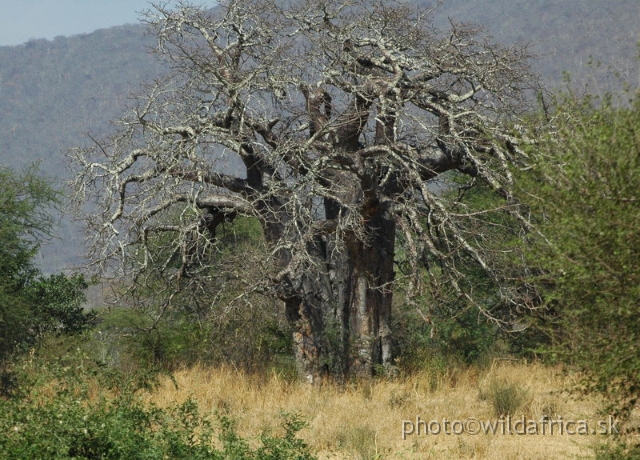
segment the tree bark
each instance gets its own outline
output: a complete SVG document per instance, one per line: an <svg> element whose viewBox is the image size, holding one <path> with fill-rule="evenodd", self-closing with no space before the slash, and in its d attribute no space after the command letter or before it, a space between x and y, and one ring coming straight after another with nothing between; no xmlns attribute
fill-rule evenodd
<svg viewBox="0 0 640 460"><path fill-rule="evenodd" d="M365 241L352 241L348 243L348 253L352 263L352 270L349 276L350 290L351 294L348 305L351 354L350 373L357 376L371 376L375 371L377 365L387 369L392 363L391 346L391 323L392 287L394 272L395 222L381 209L377 209L368 224L369 238Z"/></svg>
<svg viewBox="0 0 640 460"><path fill-rule="evenodd" d="M391 366L391 315L393 271L395 240L395 221L380 203L377 182L378 170L360 165L361 175L356 182L354 176L338 170L328 170L323 178L337 193L343 202L352 203L361 202L358 212L364 223L359 232L348 232L343 236L331 235L326 242L318 241L314 252L321 260L315 265L326 269L316 273L316 280L310 280L308 274L302 276L303 297L287 303L288 317L293 326L293 341L299 374L310 381L315 381L321 373L344 376L371 377L378 366L385 368ZM372 95L366 98L357 93L348 109L340 115L336 123L338 127L332 148L354 157L360 148L360 137L369 117ZM331 118L330 95L320 87L312 93L307 86L302 86L309 116L309 138L313 139ZM385 145L394 141L396 114L391 111L380 114L376 124L376 145ZM334 200L326 198L324 202L326 220L335 220L357 211L346 209Z"/></svg>
<svg viewBox="0 0 640 460"><path fill-rule="evenodd" d="M303 275L298 281L296 291L302 294L285 300L285 308L293 333L293 343L298 373L302 378L315 383L327 375L347 377L370 377L378 370L388 368L392 363L391 322L392 288L394 277L394 256L396 225L394 219L381 207L377 207L367 223L367 237L364 241L352 235L348 240L344 251L332 251L336 246L319 244L318 256L326 270Z"/></svg>

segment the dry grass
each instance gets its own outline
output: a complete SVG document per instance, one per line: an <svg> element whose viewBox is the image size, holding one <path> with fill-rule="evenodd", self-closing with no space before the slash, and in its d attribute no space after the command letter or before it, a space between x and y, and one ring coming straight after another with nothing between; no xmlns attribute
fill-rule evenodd
<svg viewBox="0 0 640 460"><path fill-rule="evenodd" d="M593 399L571 398L565 388L573 383L556 368L505 362L494 364L490 370L480 371L474 368L451 371L446 374L424 373L392 381L379 380L341 387L329 384L314 387L301 383L291 383L277 376L249 376L228 368L211 369L198 367L175 372L177 387L167 379L159 390L148 396L149 400L161 406L170 405L190 397L196 400L205 416L226 407L236 417L240 434L253 438L280 425L282 411L299 413L310 424L300 434L322 458L343 459L366 459L389 458L412 459L526 459L575 458L580 455L589 455L592 443L597 440L602 441L605 436L531 435L469 435L411 435L402 440L402 420L434 420L495 419L494 408L484 389L496 382L505 382L523 390L523 397L512 419L523 416L538 421L544 416L553 418L598 420L598 403Z"/></svg>

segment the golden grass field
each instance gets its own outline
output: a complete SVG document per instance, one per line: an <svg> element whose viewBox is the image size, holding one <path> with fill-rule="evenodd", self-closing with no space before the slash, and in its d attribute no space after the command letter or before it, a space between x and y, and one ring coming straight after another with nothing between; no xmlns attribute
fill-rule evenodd
<svg viewBox="0 0 640 460"><path fill-rule="evenodd" d="M481 420L493 420L497 418L487 390L497 383L517 388L524 400L511 419L540 420L545 417L555 420L588 420L590 429L595 426L595 421L608 418L599 412L600 404L593 398L580 398L571 395L568 390L576 384L575 377L563 374L560 368L496 360L488 370L458 369L439 374L426 372L393 380L376 380L343 386L328 384L313 386L303 383L293 383L275 375L250 376L230 368L212 368L197 367L174 372L175 382L166 379L158 390L147 396L149 401L161 407L181 402L190 397L196 401L204 415L213 415L222 408L228 408L238 422L239 434L257 440L262 432L278 429L283 412L299 414L309 425L298 434L324 459L519 459L592 458L594 444L607 441L608 435L577 435L559 434L557 423L552 436L547 423L544 436L540 425L538 435L497 434L425 435L408 435L402 440L403 420L416 421L417 416L426 421L437 420L442 424L442 419L462 421L471 417Z"/></svg>

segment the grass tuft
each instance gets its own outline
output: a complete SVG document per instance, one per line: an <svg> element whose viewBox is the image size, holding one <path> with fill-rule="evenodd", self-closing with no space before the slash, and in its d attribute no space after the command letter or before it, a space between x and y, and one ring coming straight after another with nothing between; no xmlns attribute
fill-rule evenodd
<svg viewBox="0 0 640 460"><path fill-rule="evenodd" d="M502 379L497 380L495 379L489 382L486 388L480 389L480 399L491 403L493 410L493 415L498 418L508 416L513 416L517 415L519 411L529 399L529 394L528 390L515 383Z"/></svg>

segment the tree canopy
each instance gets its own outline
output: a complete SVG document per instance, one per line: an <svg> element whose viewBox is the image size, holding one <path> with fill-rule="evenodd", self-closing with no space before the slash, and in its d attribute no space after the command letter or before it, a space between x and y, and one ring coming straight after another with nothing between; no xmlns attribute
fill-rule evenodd
<svg viewBox="0 0 640 460"><path fill-rule="evenodd" d="M576 365L585 372L587 389L605 394L617 413L627 414L637 405L640 395L640 362L638 351L640 340L640 272L637 264L640 248L640 98L637 93L627 105L615 104L610 97L600 100L591 96L581 97L574 94L564 94L552 105L554 109L544 121L545 129L539 133L534 155L536 165L524 179L522 198L539 217L537 225L546 238L529 247L530 265L539 269L540 276L531 279L544 295L554 346L552 351L565 361Z"/></svg>
<svg viewBox="0 0 640 460"><path fill-rule="evenodd" d="M44 277L35 265L34 260L40 244L44 239L53 235L54 221L51 213L52 207L59 202L59 194L48 180L39 175L36 164L21 172L16 172L4 167L0 167L0 270L0 363L18 351L34 344L44 332L57 331L76 332L85 327L94 315L85 313L80 304L83 299L83 292L87 285L82 276L67 276L63 274Z"/></svg>
<svg viewBox="0 0 640 460"><path fill-rule="evenodd" d="M167 306L177 294L205 291L216 275L216 238L221 226L242 214L259 220L268 252L258 268L262 276L245 287L281 299L293 330L299 372L311 379L322 373L370 375L377 364L387 367L392 363L391 299L396 278L394 260L402 254L406 268L407 302L415 302L427 271L485 316L499 322L509 321L509 311L523 302L482 242L486 235L474 232L470 223L493 211L507 215L522 229L528 225L511 196L513 166L527 161L511 129L523 106L525 92L536 84L528 69L526 48L495 45L476 28L453 22L445 32L434 28L429 11L402 3L371 0L307 0L288 4L259 0L226 1L213 11L183 3L175 11L158 5L145 19L158 41L157 51L173 70L166 80L152 82L118 123L119 131L90 148L71 151L76 170L75 187L78 203L95 202L97 211L88 216L93 265L104 273L132 279L134 287L164 279ZM442 195L442 175L461 174L489 187L500 200L489 210L452 209ZM477 267L495 283L500 308L491 310L464 286L465 264Z"/></svg>
<svg viewBox="0 0 640 460"><path fill-rule="evenodd" d="M48 182L37 175L35 166L30 168L21 173L16 173L9 169L2 167L0 171L0 240L2 244L0 248L0 359L4 359L19 344L26 332L24 325L30 321L28 308L22 294L25 287L37 272L31 262L37 251L39 239L48 234L52 226L52 221L46 207L55 201L56 195Z"/></svg>

